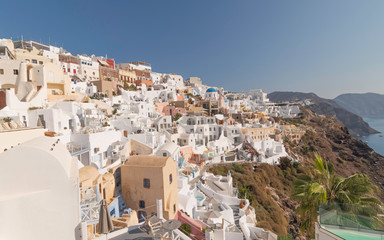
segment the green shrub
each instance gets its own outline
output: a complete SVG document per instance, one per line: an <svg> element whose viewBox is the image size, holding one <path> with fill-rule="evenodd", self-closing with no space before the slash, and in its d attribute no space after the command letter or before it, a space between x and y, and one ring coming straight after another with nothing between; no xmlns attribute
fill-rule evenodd
<svg viewBox="0 0 384 240"><path fill-rule="evenodd" d="M182 232L183 232L189 236L191 233L191 226L189 224L185 223L181 225L180 228Z"/></svg>
<svg viewBox="0 0 384 240"><path fill-rule="evenodd" d="M12 118L8 117L4 118L3 117L3 121L7 123L10 123L12 120Z"/></svg>
<svg viewBox="0 0 384 240"><path fill-rule="evenodd" d="M292 162L289 158L285 157L281 157L280 159L279 157L279 165L280 169L285 170L288 168L292 167Z"/></svg>
<svg viewBox="0 0 384 240"><path fill-rule="evenodd" d="M172 117L172 121L177 121L182 115L180 113L176 113L174 117Z"/></svg>
<svg viewBox="0 0 384 240"><path fill-rule="evenodd" d="M278 240L294 240L293 236L290 234L286 235L280 235L278 238Z"/></svg>

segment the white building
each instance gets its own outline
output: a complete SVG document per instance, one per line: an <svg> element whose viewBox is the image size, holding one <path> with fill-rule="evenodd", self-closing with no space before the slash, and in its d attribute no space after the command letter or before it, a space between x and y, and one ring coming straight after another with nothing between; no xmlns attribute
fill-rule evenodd
<svg viewBox="0 0 384 240"><path fill-rule="evenodd" d="M168 142L163 144L156 150L155 155L159 156L168 157L172 157L175 161L179 162L180 156L180 147L176 144L172 142Z"/></svg>
<svg viewBox="0 0 384 240"><path fill-rule="evenodd" d="M250 90L249 93L250 97L251 95L251 100L253 100L259 103L265 103L269 102L269 99L267 97L267 93L263 92L263 90L259 89L255 90Z"/></svg>
<svg viewBox="0 0 384 240"><path fill-rule="evenodd" d="M161 116L159 117L153 121L153 127L157 129L156 130L160 132L162 131L166 131L171 129L172 125L172 116Z"/></svg>
<svg viewBox="0 0 384 240"><path fill-rule="evenodd" d="M119 69L128 69L132 70L136 69L137 70L151 72L152 70L151 65L148 63L144 62L140 62L136 61L137 62L125 63L119 63L118 66Z"/></svg>
<svg viewBox="0 0 384 240"><path fill-rule="evenodd" d="M115 131L99 131L101 132L85 133L77 133L70 135L56 137L62 142L68 145L68 149L71 151L72 155L77 156L79 161L84 165L92 165L98 169L102 169L115 162L120 160L119 152L122 147L122 136L121 132Z"/></svg>
<svg viewBox="0 0 384 240"><path fill-rule="evenodd" d="M99 74L99 65L98 61L95 60L94 56L80 55L78 55L79 60L80 64L80 69L79 73L82 79L86 81L86 82L93 81L97 81L100 79Z"/></svg>
<svg viewBox="0 0 384 240"><path fill-rule="evenodd" d="M0 226L0 239L28 239L36 237L43 240L58 239L80 239L81 233L77 160L71 157L65 146L53 138L41 137L21 144L21 145L0 154L0 169L7 169L0 176L0 207L1 211Z"/></svg>
<svg viewBox="0 0 384 240"><path fill-rule="evenodd" d="M182 76L174 73L169 73L171 74L166 74L164 77L163 82L170 86L174 86L178 89L184 89L184 81Z"/></svg>
<svg viewBox="0 0 384 240"><path fill-rule="evenodd" d="M208 88L205 93L204 98L207 100L217 100L219 99L219 95L216 89L214 88Z"/></svg>

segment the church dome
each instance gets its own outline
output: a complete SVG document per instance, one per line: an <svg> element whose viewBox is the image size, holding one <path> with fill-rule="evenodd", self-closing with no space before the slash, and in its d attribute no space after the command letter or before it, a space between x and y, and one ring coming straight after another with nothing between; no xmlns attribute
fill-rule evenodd
<svg viewBox="0 0 384 240"><path fill-rule="evenodd" d="M217 90L213 88L208 88L210 89L207 89L206 93L215 92L217 92Z"/></svg>

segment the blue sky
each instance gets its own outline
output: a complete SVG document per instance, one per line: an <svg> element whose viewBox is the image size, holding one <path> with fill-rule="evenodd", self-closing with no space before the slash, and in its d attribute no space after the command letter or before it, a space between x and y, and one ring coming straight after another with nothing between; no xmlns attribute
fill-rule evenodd
<svg viewBox="0 0 384 240"><path fill-rule="evenodd" d="M138 61L146 61L152 64L154 72L176 72L187 78L191 76L201 77L205 84L222 87L234 91L239 91L260 88L268 92L279 90L290 91L315 92L321 96L331 98L345 92L371 92L384 93L384 1L357 1L351 0L323 1L290 1L244 0L234 1L218 0L170 1L164 0L84 1L80 0L52 1L7 1L2 3L0 18L0 38L9 38L18 39L22 34L25 40L33 40L62 46L73 54L81 53L101 55L107 54L118 62Z"/></svg>

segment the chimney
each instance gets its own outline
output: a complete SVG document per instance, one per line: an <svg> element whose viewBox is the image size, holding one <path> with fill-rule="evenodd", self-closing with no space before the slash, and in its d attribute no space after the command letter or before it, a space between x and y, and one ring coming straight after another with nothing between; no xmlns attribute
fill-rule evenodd
<svg viewBox="0 0 384 240"><path fill-rule="evenodd" d="M163 219L163 212L162 199L158 199L156 200L157 216L158 218Z"/></svg>

